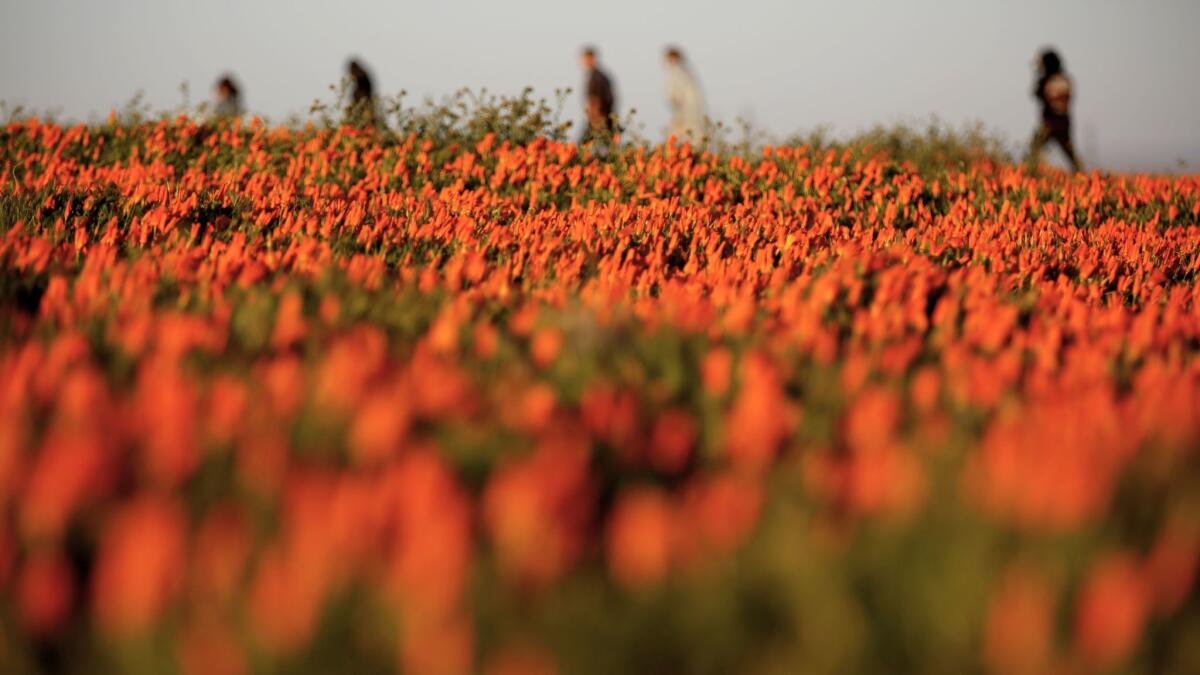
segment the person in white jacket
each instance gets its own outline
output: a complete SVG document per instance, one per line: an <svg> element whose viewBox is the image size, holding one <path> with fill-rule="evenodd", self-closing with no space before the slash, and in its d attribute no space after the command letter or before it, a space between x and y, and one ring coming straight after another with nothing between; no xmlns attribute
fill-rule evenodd
<svg viewBox="0 0 1200 675"><path fill-rule="evenodd" d="M688 141L695 144L702 142L704 130L704 109L703 98L697 80L686 64L681 50L676 47L668 47L665 53L666 79L666 92L668 104L671 110L671 120L667 135L673 135L680 141Z"/></svg>

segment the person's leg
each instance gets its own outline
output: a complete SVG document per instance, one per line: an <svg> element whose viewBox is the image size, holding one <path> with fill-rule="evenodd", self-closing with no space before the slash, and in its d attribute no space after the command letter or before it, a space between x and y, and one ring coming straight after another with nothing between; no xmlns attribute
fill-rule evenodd
<svg viewBox="0 0 1200 675"><path fill-rule="evenodd" d="M606 152L614 146L614 125L612 120L606 118L591 126L591 135L590 139L597 148L602 152Z"/></svg>
<svg viewBox="0 0 1200 675"><path fill-rule="evenodd" d="M1056 135L1055 139L1066 155L1072 166L1075 172L1083 172L1082 165L1077 156L1068 131Z"/></svg>
<svg viewBox="0 0 1200 675"><path fill-rule="evenodd" d="M1041 154L1044 147L1050 139L1050 132L1046 124L1043 123L1036 129L1031 141L1026 161L1027 168L1031 171L1036 169L1040 165Z"/></svg>

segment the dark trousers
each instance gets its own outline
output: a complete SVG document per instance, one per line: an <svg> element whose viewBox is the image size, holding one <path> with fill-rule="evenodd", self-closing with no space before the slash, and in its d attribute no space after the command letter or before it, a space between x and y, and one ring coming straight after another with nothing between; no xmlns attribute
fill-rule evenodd
<svg viewBox="0 0 1200 675"><path fill-rule="evenodd" d="M1042 123L1035 132L1031 142L1029 160L1030 165L1035 167L1040 160L1041 153L1045 146L1053 141L1059 145L1067 156L1075 171L1082 171L1082 166L1076 154L1070 135L1070 118L1065 116L1057 116L1047 115L1043 117Z"/></svg>

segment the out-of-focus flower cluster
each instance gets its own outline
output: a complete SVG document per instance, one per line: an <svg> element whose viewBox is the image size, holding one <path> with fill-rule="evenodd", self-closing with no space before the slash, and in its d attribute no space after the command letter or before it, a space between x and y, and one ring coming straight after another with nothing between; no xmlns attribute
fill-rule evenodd
<svg viewBox="0 0 1200 675"><path fill-rule="evenodd" d="M1200 610L1194 580L1200 547L1200 181L1185 177L1041 175L984 161L929 177L904 164L800 148L768 148L754 161L675 146L616 149L601 157L573 145L542 140L444 147L347 128L301 131L236 124L210 129L183 118L138 126L64 127L27 120L0 130L0 658L5 672L365 672L533 674L643 672L1189 672L1200 663Z"/></svg>

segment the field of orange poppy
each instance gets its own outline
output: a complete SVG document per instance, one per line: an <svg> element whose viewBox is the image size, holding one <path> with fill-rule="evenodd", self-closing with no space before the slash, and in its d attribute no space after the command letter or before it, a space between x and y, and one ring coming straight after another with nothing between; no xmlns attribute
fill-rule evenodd
<svg viewBox="0 0 1200 675"><path fill-rule="evenodd" d="M74 127L24 119L0 128L0 662L4 673L104 672L201 674L379 672L430 674L987 672L991 673L1196 672L1200 667L1200 282L1200 178L1067 173L980 159L931 171L879 152L768 146L752 157L673 144L598 150L542 137L515 141L488 132L466 142L342 127L271 128L256 121L210 125L182 118Z"/></svg>

